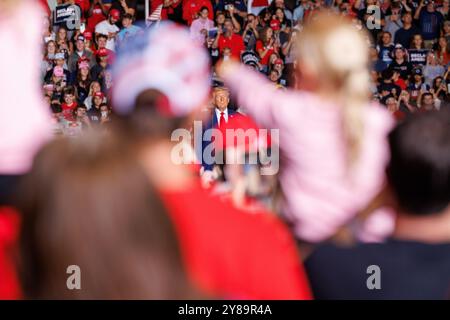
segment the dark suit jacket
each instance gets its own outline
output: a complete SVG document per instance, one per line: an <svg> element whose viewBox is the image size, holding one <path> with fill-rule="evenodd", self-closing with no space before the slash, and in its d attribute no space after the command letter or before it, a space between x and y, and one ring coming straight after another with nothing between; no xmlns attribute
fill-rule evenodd
<svg viewBox="0 0 450 320"><path fill-rule="evenodd" d="M217 128L218 126L218 122L216 114L215 109L213 109L210 116L208 117L203 126L202 138L203 137L205 137L204 134L206 130L213 128ZM210 136L208 141L203 141L202 144L202 154L200 159L202 160L202 167L206 170L212 170L214 166L214 164L206 164L203 158L203 153L206 147L211 143ZM228 116L228 120L230 120L235 115L239 113L229 107L227 108Z"/></svg>

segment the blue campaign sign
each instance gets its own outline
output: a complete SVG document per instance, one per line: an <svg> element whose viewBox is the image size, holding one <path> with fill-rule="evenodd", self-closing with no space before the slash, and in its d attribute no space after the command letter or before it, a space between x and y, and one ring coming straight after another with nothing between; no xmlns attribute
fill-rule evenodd
<svg viewBox="0 0 450 320"><path fill-rule="evenodd" d="M59 25L66 23L70 21L71 22L79 21L80 15L80 10L78 6L70 4L63 4L65 5L60 5L55 8L54 13L54 24Z"/></svg>

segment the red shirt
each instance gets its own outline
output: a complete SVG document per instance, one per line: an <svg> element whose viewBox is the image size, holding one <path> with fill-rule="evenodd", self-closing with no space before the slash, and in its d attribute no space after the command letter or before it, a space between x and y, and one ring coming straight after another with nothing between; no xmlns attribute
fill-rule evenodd
<svg viewBox="0 0 450 320"><path fill-rule="evenodd" d="M13 255L18 238L19 232L19 217L14 209L7 207L0 207L0 283L0 300L9 300L18 299L21 297L20 288L15 266L13 262Z"/></svg>
<svg viewBox="0 0 450 320"><path fill-rule="evenodd" d="M394 118L398 121L402 120L406 117L405 113L399 110L395 111L393 114Z"/></svg>
<svg viewBox="0 0 450 320"><path fill-rule="evenodd" d="M210 0L184 0L183 5L182 3L183 9L182 7L183 12L182 16L189 26L190 26L193 20L196 19L196 15L200 10L204 6L208 8L209 13L208 17L212 20L214 19L212 5Z"/></svg>
<svg viewBox="0 0 450 320"><path fill-rule="evenodd" d="M394 82L397 85L403 90L406 90L407 88L406 82L403 79L399 78L398 80Z"/></svg>
<svg viewBox="0 0 450 320"><path fill-rule="evenodd" d="M441 64L443 65L447 65L450 61L450 54L446 53L448 52L441 53L443 52L438 52L437 54L440 60L441 60Z"/></svg>
<svg viewBox="0 0 450 320"><path fill-rule="evenodd" d="M90 6L90 1L88 0L75 0L75 4L76 4L80 7L82 12L81 12L84 17L85 12L87 12L89 10Z"/></svg>
<svg viewBox="0 0 450 320"><path fill-rule="evenodd" d="M73 112L77 106L77 104L78 103L74 102L70 105L66 104L67 103L62 103L61 108L62 106L62 111L65 119L69 121L73 121L74 119L74 117Z"/></svg>
<svg viewBox="0 0 450 320"><path fill-rule="evenodd" d="M270 5L268 4L270 4L268 0L254 0L252 4L252 7L266 7Z"/></svg>
<svg viewBox="0 0 450 320"><path fill-rule="evenodd" d="M311 294L300 258L296 250L295 242L287 229L275 215L264 212L258 213L250 213L238 210L228 203L202 189L200 185L196 185L185 191L162 191L162 197L172 219L178 236L184 261L190 278L201 289L206 293L216 297L233 297L245 299L311 299Z"/></svg>
<svg viewBox="0 0 450 320"><path fill-rule="evenodd" d="M94 33L95 31L95 26L99 23L103 21L107 18L103 13L100 6L99 5L95 5L91 16L87 19L87 30L90 31Z"/></svg>
<svg viewBox="0 0 450 320"><path fill-rule="evenodd" d="M262 59L260 55L261 60L260 59L260 64L264 65L268 65L270 57L275 51L272 46L272 49L269 49L264 57L262 57ZM260 50L265 50L265 48L262 41L260 40L259 39L256 43L256 51L259 53Z"/></svg>
<svg viewBox="0 0 450 320"><path fill-rule="evenodd" d="M245 50L244 42L243 41L242 36L239 35L235 33L233 33L231 37L225 37L224 35L220 35L218 41L218 45L219 51L222 55L224 48L230 48L231 52L231 56L236 59L240 60L240 58L241 52Z"/></svg>

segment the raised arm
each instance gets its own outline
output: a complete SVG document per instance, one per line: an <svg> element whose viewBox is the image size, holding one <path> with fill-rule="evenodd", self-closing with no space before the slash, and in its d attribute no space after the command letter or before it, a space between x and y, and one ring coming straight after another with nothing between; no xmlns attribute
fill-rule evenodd
<svg viewBox="0 0 450 320"><path fill-rule="evenodd" d="M135 8L131 7L129 7L126 1L127 0L120 0L120 3L122 7L125 12L126 13L130 14L134 16L135 12Z"/></svg>
<svg viewBox="0 0 450 320"><path fill-rule="evenodd" d="M237 99L238 104L243 107L255 120L265 127L270 128L279 128L280 118L279 120L280 111L279 107L287 94L277 90L275 86L261 75L245 66L235 62L223 62L218 67L218 72L223 79L227 87L229 87L233 94Z"/></svg>
<svg viewBox="0 0 450 320"><path fill-rule="evenodd" d="M240 23L239 23L234 15L234 9L229 9L230 15L234 29L233 32L238 33L240 32L241 28L241 27ZM234 8L233 6L232 8Z"/></svg>
<svg viewBox="0 0 450 320"><path fill-rule="evenodd" d="M219 46L218 43L221 33L222 35L222 30L220 26L219 25L218 30L216 36L212 44L212 48L214 49L218 49Z"/></svg>
<svg viewBox="0 0 450 320"><path fill-rule="evenodd" d="M417 20L419 20L420 16L420 14L422 10L425 5L424 6L424 1L422 0L414 15L414 19Z"/></svg>

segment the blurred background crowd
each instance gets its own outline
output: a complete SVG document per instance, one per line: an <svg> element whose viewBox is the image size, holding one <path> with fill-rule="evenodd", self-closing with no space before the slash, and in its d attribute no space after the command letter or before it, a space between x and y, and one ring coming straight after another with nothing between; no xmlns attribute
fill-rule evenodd
<svg viewBox="0 0 450 320"><path fill-rule="evenodd" d="M4 0L0 5L0 42L5 45L1 60L0 117L0 298L175 299L362 299L450 299L450 199L449 0L148 0ZM202 120L201 135L211 129L252 130L258 134L234 140L214 141L213 163L202 158L209 147L205 141L174 144L173 132L181 128L195 135L194 120ZM75 264L82 270L82 290L68 290L66 268ZM369 288L367 268L372 265L380 266L383 288ZM219 162L218 157L236 156L243 162ZM260 174L270 164L280 170L270 175ZM174 151L180 153L184 164L174 163ZM275 129L277 134L260 135L261 129Z"/></svg>
<svg viewBox="0 0 450 320"><path fill-rule="evenodd" d="M49 19L45 23L43 34L43 58L41 70L46 99L57 117L64 113L62 129L71 134L93 123L108 123L111 110L107 95L113 81L108 71L113 63L116 50L126 47L127 39L143 30L135 23L146 19L148 24L167 19L189 26L193 41L207 48L214 65L218 60L232 58L252 66L263 74L280 89L295 86L295 40L305 22L323 9L328 9L351 19L357 28L369 28L373 85L371 89L374 99L382 102L397 119L417 111L440 108L440 104L448 99L448 77L450 22L447 21L449 4L445 1L329 1L306 1L278 0L269 2L265 0L248 2L227 0L213 1L148 1L149 16L145 17L145 2L133 0L120 1L106 0L98 1L76 0L72 1L41 1L48 6ZM58 6L64 8L72 4L77 5L80 9L76 22L78 27L70 30L65 20L61 20L54 12Z"/></svg>

